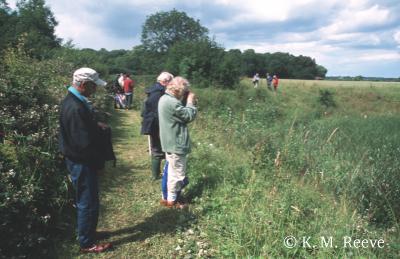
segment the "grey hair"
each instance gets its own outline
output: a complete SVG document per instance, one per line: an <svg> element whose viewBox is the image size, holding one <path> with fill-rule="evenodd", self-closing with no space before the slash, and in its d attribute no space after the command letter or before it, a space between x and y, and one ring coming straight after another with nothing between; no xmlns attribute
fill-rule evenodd
<svg viewBox="0 0 400 259"><path fill-rule="evenodd" d="M157 81L160 82L165 82L169 83L174 77L171 73L167 72L163 72L157 77Z"/></svg>
<svg viewBox="0 0 400 259"><path fill-rule="evenodd" d="M188 90L188 88L190 85L188 80L182 77L178 76L174 78L173 78L171 82L169 83L167 87L167 91L171 92L178 91L183 91Z"/></svg>

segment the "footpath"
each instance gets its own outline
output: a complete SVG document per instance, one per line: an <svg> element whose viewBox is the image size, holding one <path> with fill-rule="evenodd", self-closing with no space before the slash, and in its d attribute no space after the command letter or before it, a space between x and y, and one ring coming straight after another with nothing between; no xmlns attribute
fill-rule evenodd
<svg viewBox="0 0 400 259"><path fill-rule="evenodd" d="M98 230L109 232L109 237L101 241L113 242L114 247L112 251L100 254L80 254L77 242L73 240L62 245L64 251L60 258L166 258L175 257L174 253L176 249L179 230L182 224L190 220L192 216L189 211L182 211L160 207L159 202L161 196L160 181L151 181L151 175L147 136L140 135L140 128L141 118L139 112L134 110L116 110L113 114L110 124L112 128L114 150L117 157L117 164L115 169L110 162L99 176L100 186L100 213Z"/></svg>

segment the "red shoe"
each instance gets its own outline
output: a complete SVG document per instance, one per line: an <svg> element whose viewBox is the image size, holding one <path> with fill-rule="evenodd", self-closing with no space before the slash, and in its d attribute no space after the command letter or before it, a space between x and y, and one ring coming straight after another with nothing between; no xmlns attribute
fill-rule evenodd
<svg viewBox="0 0 400 259"><path fill-rule="evenodd" d="M167 206L168 201L164 199L161 199L160 201L160 205L165 206Z"/></svg>
<svg viewBox="0 0 400 259"><path fill-rule="evenodd" d="M90 247L86 248L81 248L80 251L82 253L101 253L112 248L112 244L110 243L104 243L102 244L95 244Z"/></svg>
<svg viewBox="0 0 400 259"><path fill-rule="evenodd" d="M166 207L167 206L169 208L182 209L184 209L188 208L188 207L187 203L185 203L177 201L167 201Z"/></svg>

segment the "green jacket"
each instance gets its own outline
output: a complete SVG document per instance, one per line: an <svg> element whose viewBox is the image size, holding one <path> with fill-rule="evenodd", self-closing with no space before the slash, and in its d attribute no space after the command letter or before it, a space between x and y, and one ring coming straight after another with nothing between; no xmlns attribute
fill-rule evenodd
<svg viewBox="0 0 400 259"><path fill-rule="evenodd" d="M186 107L182 105L181 101L167 93L160 98L158 105L158 109L160 133L161 145L164 152L179 154L186 154L190 153L190 139L187 124L195 119L197 113L197 109L192 105L188 104Z"/></svg>

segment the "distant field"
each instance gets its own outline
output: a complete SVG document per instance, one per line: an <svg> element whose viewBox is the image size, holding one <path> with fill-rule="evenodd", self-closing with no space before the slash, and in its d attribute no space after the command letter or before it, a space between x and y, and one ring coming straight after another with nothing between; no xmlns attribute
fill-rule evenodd
<svg viewBox="0 0 400 259"><path fill-rule="evenodd" d="M400 82L384 82L362 81L342 81L320 80L306 80L286 79L281 79L279 83L290 86L299 86L316 87L373 87L400 87ZM265 80L263 83L265 84Z"/></svg>
<svg viewBox="0 0 400 259"><path fill-rule="evenodd" d="M296 108L310 113L315 107L316 101L319 97L321 91L330 91L337 105L335 112L337 115L353 114L357 113L363 116L366 114L392 114L400 112L400 82L376 82L354 81L336 81L314 80L303 80L281 79L279 84L278 91L277 100L284 103L293 109ZM251 78L242 80L242 83L252 89ZM263 79L260 84L261 89L266 88L266 83Z"/></svg>

